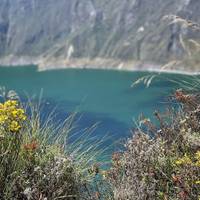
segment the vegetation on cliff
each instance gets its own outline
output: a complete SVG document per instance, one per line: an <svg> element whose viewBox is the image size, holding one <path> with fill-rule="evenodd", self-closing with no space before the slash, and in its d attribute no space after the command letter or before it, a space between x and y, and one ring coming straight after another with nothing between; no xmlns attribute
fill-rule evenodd
<svg viewBox="0 0 200 200"><path fill-rule="evenodd" d="M113 166L109 175L111 182L114 186L114 199L121 200L129 199L138 200L142 200L146 199L153 200L167 200L171 199L182 200L199 200L200 196L200 128L199 124L200 120L200 99L198 94L187 94L181 90L177 90L174 96L176 101L181 104L178 110L171 108L167 113L163 114L155 112L155 116L159 125L155 125L148 119L143 118L140 122L143 128L138 127L138 129L134 132L133 137L128 140L125 146L127 150L121 154L115 154L113 161Z"/></svg>
<svg viewBox="0 0 200 200"><path fill-rule="evenodd" d="M66 150L66 140L66 135L71 127L71 122L73 118L66 120L64 124L56 128L51 120L45 122L41 122L39 110L31 105L25 107L19 100L5 98L0 105L0 196L2 200L14 199L12 200L44 200L48 199L52 200L61 199L114 200L142 200L146 199L153 200L157 199L162 200L174 199L181 200L199 200L200 196L200 128L199 124L200 120L200 99L199 94L191 93L187 93L182 90L177 90L174 95L174 101L179 103L179 108L174 110L172 106L167 113L154 112L158 123L152 123L150 119L141 118L137 128L133 132L133 137L127 140L124 152L114 153L112 157L112 164L110 169L104 170L100 168L99 164L87 159L86 154L82 153L77 163L77 157L72 157Z"/></svg>
<svg viewBox="0 0 200 200"><path fill-rule="evenodd" d="M84 137L76 139L76 141L69 145L67 140L69 132L74 128L72 124L74 117L73 115L69 116L63 123L56 123L53 117L53 113L49 114L45 119L42 119L42 112L37 105L30 103L23 105L17 95L12 91L1 94L0 113L0 200L37 200L76 199L81 199L86 200L95 198L97 187L103 180L96 181L98 170L98 165L94 163L93 156L96 155L98 144L88 147L84 142ZM101 192L104 196L110 193Z"/></svg>

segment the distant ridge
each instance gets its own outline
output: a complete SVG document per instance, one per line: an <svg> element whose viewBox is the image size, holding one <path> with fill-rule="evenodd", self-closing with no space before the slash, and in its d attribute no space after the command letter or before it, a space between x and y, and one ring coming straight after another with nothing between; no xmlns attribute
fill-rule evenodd
<svg viewBox="0 0 200 200"><path fill-rule="evenodd" d="M103 60L120 60L120 63L132 62L152 63L156 63L161 66L169 61L177 59L184 59L189 53L184 49L183 42L187 43L188 40L200 41L200 32L188 29L184 24L171 23L162 18L167 15L177 15L187 20L191 20L200 25L200 1L196 0L111 0L61 0L57 1L51 0L0 0L0 64L8 64L18 60L29 59L29 63L56 63L55 60L62 62L67 59L71 64L74 58L81 60L85 59L94 60L100 58ZM198 71L200 68L199 63L194 62L195 67L187 71L193 70Z"/></svg>

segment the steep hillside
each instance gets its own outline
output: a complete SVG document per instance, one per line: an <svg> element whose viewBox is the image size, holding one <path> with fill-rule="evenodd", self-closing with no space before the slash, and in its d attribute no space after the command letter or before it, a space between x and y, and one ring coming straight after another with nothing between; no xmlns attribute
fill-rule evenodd
<svg viewBox="0 0 200 200"><path fill-rule="evenodd" d="M162 20L163 16L170 14L174 14L193 21L200 23L200 0L115 0L61 0L57 1L53 0L0 0L0 56L3 57L13 55L17 57L25 56L43 59L58 58L62 59L77 58L98 58L128 60L133 60L157 63L165 63L174 58L182 58L186 53L180 42L180 34L184 39L189 38L200 38L200 33L189 31L186 27L174 24L169 25L168 22Z"/></svg>

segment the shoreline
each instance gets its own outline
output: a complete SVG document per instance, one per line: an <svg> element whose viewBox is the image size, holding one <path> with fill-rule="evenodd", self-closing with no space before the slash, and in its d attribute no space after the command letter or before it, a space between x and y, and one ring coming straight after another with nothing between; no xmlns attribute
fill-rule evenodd
<svg viewBox="0 0 200 200"><path fill-rule="evenodd" d="M57 58L51 58L47 60L46 58L36 57L29 57L25 56L21 57L11 56L6 56L8 57L0 58L0 67L6 67L27 66L35 65L38 71L40 72L44 71L64 69L88 69L111 70L120 71L141 72L145 72L166 73L171 74L196 75L200 75L200 66L198 67L199 69L195 68L194 71L185 69L185 68L180 69L180 66L166 68L167 65L163 66L155 63L151 63L132 60L125 61L118 59L113 59L97 58L93 59L83 58L74 59L76 58L71 59Z"/></svg>
<svg viewBox="0 0 200 200"><path fill-rule="evenodd" d="M48 71L58 70L65 69L75 69L92 70L109 70L113 71L130 72L144 72L161 73L172 74L189 75L191 76L200 75L200 71L198 72L193 72L180 70L174 69L165 69L165 70L158 68L146 68L142 69L136 68L128 69L130 68L125 68L119 69L115 67L100 67L96 66L90 67L91 66L85 67L86 66L82 67L77 66L69 67L71 66L63 67L56 67L49 69L41 69L36 65L38 69L39 72Z"/></svg>

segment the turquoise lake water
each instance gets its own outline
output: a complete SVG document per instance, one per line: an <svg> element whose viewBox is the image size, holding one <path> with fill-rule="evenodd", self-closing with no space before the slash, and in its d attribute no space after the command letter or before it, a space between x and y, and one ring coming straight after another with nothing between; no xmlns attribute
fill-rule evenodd
<svg viewBox="0 0 200 200"><path fill-rule="evenodd" d="M155 73L140 72L108 71L101 70L77 69L70 69L38 72L36 67L32 66L25 67L0 67L0 86L4 86L8 89L13 89L21 95L23 96L27 93L30 97L35 94L39 95L42 88L43 92L43 98L46 102L48 106L48 110L52 110L56 105L58 113L57 118L62 120L65 115L77 110L82 116L78 123L79 129L88 127L97 122L99 122L98 128L94 132L99 139L107 134L109 139L104 142L108 145L113 144L130 136L130 129L135 126L134 122L142 112L147 118L152 118L154 110L162 110L169 105L168 98L171 93L178 87L175 83L166 80L169 79L176 80L187 78L185 75L167 74L161 76L164 78L153 81L150 87L146 88L142 84L135 87L131 87L131 84L139 78L146 75L152 75ZM118 145L115 145L114 149L118 148Z"/></svg>

